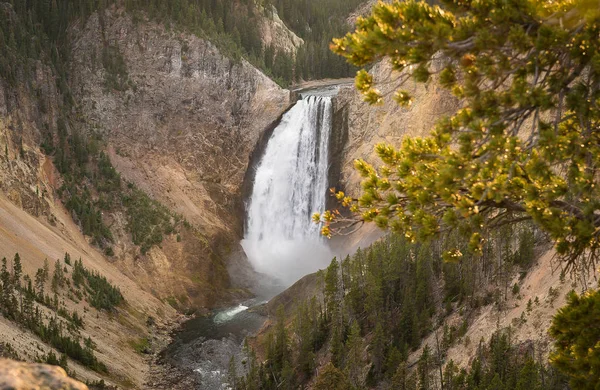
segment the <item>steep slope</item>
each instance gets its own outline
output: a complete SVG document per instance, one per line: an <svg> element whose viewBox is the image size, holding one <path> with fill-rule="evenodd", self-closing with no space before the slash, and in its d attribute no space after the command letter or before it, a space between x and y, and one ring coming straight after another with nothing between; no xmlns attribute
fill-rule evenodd
<svg viewBox="0 0 600 390"><path fill-rule="evenodd" d="M589 270L589 274L573 275L565 275L561 273L561 264L557 262L554 250L547 250L542 252L526 275L514 274L509 284L511 286L520 286L500 305L487 305L471 314L466 332L447 352L446 361L453 360L459 367L468 367L476 354L479 345L489 343L494 332L511 327L514 344L531 344L535 353L542 360L547 359L552 347L550 339L547 333L553 317L558 309L566 304L566 295L572 290L580 292L598 287L598 281L592 277L594 270ZM416 363L426 345L434 352L436 348L435 332L440 336L443 332L443 325L426 339L418 350L412 354L409 361ZM461 324L459 313L455 313L446 320L444 325L459 328Z"/></svg>
<svg viewBox="0 0 600 390"><path fill-rule="evenodd" d="M547 331L556 312L566 301L565 296L570 290L582 291L599 286L592 269L588 274L565 275L546 238L529 226L523 226L520 234L531 235L522 245L507 231L492 232L498 241L490 243L483 257L462 262L458 265L439 262L442 244L434 243L432 252L423 256L420 248L413 249L406 266L381 271L382 263L396 261L397 254L380 255L387 241L369 250L351 265L331 266L331 272L308 276L271 301L265 309L272 317L253 343L260 357L267 359L262 367L288 376L312 389L316 384L314 375L324 372L332 360L355 385L382 388L397 385L399 380L417 376L432 389L443 388L441 375L477 375L476 370L459 374L460 370L492 364L490 381L494 376L492 354L503 348L505 364L516 370L515 378L523 374L523 364L530 361L537 366L528 373L548 378L547 388L564 388L564 379L553 370L546 371L551 344ZM409 136L425 136L441 116L454 113L462 104L437 85L435 80L425 85L408 82L404 86L415 98L410 108L401 108L389 98L380 106L368 106L353 88L343 88L336 100L337 126L348 132L348 141L340 158L341 172L340 186L351 196L358 195L361 178L353 168L353 161L359 157L377 166L379 161L373 150L377 143L384 142L399 146L403 138ZM416 295L396 307L398 292L391 293L398 285L398 274L404 275L412 266L417 268L412 278L429 286L416 288ZM386 97L396 88L398 78L386 63L379 63L371 70ZM337 239L340 248L355 248L358 242L377 238L376 227L368 226L350 236ZM412 344L391 353L389 344L382 348L382 340L396 339L398 333L411 333ZM281 363L273 363L273 357L280 353L282 337L287 337L292 347ZM270 379L260 379L260 369L249 376L248 387L258 379L268 388ZM466 286L474 287L466 303L455 290ZM391 364L408 370L382 374ZM412 319L405 312L416 304L421 306ZM526 262L519 253L524 247L531 251ZM285 317L274 318L280 304L285 310ZM316 295L316 308L303 302ZM425 307L421 298L424 290L429 290ZM285 364L292 364L295 373L290 374ZM375 325L383 321L383 334ZM355 333L353 320L361 324ZM383 349L387 353L384 364L381 358ZM336 345L336 332L342 333ZM357 312L352 305L365 308ZM406 358L406 366L397 365ZM315 336L308 336L307 329L311 330ZM375 262L366 269L364 263ZM389 327L399 322L400 328ZM451 360L455 368L447 368ZM323 322L330 324L323 330ZM414 332L421 335L414 340ZM341 300L341 309L335 309Z"/></svg>
<svg viewBox="0 0 600 390"><path fill-rule="evenodd" d="M361 180L353 166L354 160L361 158L370 163L377 163L377 157L374 152L375 145L384 142L399 146L404 136L425 136L441 116L453 114L460 106L460 102L447 91L441 88L434 80L426 85L409 81L404 84L403 89L407 90L415 99L408 108L401 107L390 98L398 85L400 75L392 71L390 66L386 61L376 64L371 71L375 79L382 83L379 86L383 95L387 97L381 105L374 106L364 102L362 97L353 86L343 87L337 98L337 110L346 110L347 120L348 141L345 147L342 162L341 182L352 195L356 195Z"/></svg>
<svg viewBox="0 0 600 390"><path fill-rule="evenodd" d="M83 317L84 327L79 333L82 338L90 337L96 346L96 354L99 360L108 366L109 380L124 384L129 383L137 387L141 386L148 370L146 360L131 347L131 343L145 337L151 339L154 347L160 346L160 337L165 338L156 330L170 328L177 317L174 309L141 289L136 282L126 276L117 268L105 260L101 253L89 245L60 204L51 205L49 209L56 218L55 226L33 217L2 196L0 200L0 257L12 258L18 252L22 261L24 275L28 275L33 279L37 269L43 268L45 259L53 266L56 259L62 259L68 252L74 261L81 258L85 267L107 277L110 282L119 287L123 294L126 304L114 312L108 313L90 306L85 300L78 301L62 289L57 292L60 300L68 312L76 311ZM20 358L34 361L40 353L45 354L53 350L32 333L24 330L13 322L0 316L0 333L4 342L8 342L17 351ZM69 358L69 367L80 379L95 381L105 376L94 372ZM155 319L156 325L149 328L146 321L151 317ZM50 292L50 279L45 284L45 289Z"/></svg>
<svg viewBox="0 0 600 390"><path fill-rule="evenodd" d="M179 317L173 307L203 309L249 294L233 285L228 274L226 256L234 249L241 232L241 188L251 153L262 132L289 105L289 94L244 60L229 60L210 42L128 14L121 8L113 6L70 25L68 45L59 47L71 53L59 60L38 45L35 50L4 39L13 34L4 33L0 42L0 150L0 258L7 257L5 288L15 273L13 258L19 252L24 273L33 281L44 268L45 261L66 271L66 287L50 283L56 272L49 271L32 293L25 291L26 283L13 295L18 301L36 296L32 306L40 312L44 327L54 318L82 344L90 337L89 349L107 369L90 370L72 358L66 360L70 373L85 381L105 380L123 387L142 387L148 371L148 359L141 354L158 352ZM53 361L63 352L40 339L23 324L31 317L16 305L12 317L0 315L0 349L16 350L20 359ZM134 241L132 197L151 211L167 206L164 217L169 228L146 250ZM82 288L75 286L73 263L80 259L90 280L106 277L106 283L120 290L125 301L107 309L93 307L94 289L85 281ZM38 42L40 37L31 32L9 3L0 2L1 29L13 32L19 42ZM294 36L285 33L283 24L270 27L282 46L293 47ZM91 220L97 227L110 229L99 239L95 233L84 236ZM84 323L71 328L69 318L76 311ZM235 263L249 272L244 258ZM120 186L105 188L115 177ZM72 260L62 260L67 252Z"/></svg>
<svg viewBox="0 0 600 390"><path fill-rule="evenodd" d="M274 10L270 12L266 12L269 17L263 18L259 26L263 44L266 47L271 47L276 51L284 51L295 55L296 51L304 44L304 40L298 36L286 26L286 24L280 19L278 14Z"/></svg>
<svg viewBox="0 0 600 390"><path fill-rule="evenodd" d="M140 187L209 232L220 230L234 231L238 216L230 214L248 163L248 156L263 129L288 106L287 93L245 61L235 62L225 57L210 43L194 36L165 31L164 27L151 23L134 23L130 15L111 9L103 15L102 22L97 15L92 16L84 26L71 32L75 37L71 72L73 88L90 125L106 136L117 168ZM122 91L106 86L107 70L97 63L107 45L124 62L126 77L131 86Z"/></svg>
<svg viewBox="0 0 600 390"><path fill-rule="evenodd" d="M289 94L245 61L236 62L223 56L211 43L191 35L168 32L161 26L150 22L134 24L131 16L114 7L100 16L94 15L82 26L71 32L75 36L71 71L73 88L86 116L86 125L96 128L107 140L110 159L122 176L177 213L181 215L202 234L212 249L204 248L201 242L186 248L187 237L182 237L183 248L174 243L175 247L165 251L155 247L141 263L125 237L120 239L115 253L124 260L128 270L144 283L162 296L184 297L192 295L193 305L205 305L211 302L201 299L213 290L229 287L224 262L216 259L211 252L217 251L216 257L225 256L240 236L242 216L240 187L249 162L249 156L261 133L289 105ZM96 63L106 48L126 66L121 77L127 78L127 85L123 91L106 85L109 70ZM174 283L152 283L170 277ZM204 269L197 265L206 262L216 264ZM199 285L202 294L191 293ZM182 280L186 280L183 288L176 288Z"/></svg>

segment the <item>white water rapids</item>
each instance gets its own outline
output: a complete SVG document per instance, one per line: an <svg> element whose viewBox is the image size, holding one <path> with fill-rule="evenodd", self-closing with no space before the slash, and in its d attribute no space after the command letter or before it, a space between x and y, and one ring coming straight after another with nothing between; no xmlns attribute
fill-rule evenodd
<svg viewBox="0 0 600 390"><path fill-rule="evenodd" d="M332 101L330 96L306 96L285 114L269 140L261 161L257 168L253 189L247 210L247 222L245 236L242 245L251 263L257 271L274 277L289 285L303 276L326 266L333 256L326 243L319 233L319 226L312 222L311 217L314 212L319 212L325 209L328 189L329 143L332 124Z"/></svg>
<svg viewBox="0 0 600 390"><path fill-rule="evenodd" d="M226 322L230 320L235 316L240 313L247 310L249 307L241 304L236 307L228 309L217 314L215 316L213 320L216 324L220 324Z"/></svg>

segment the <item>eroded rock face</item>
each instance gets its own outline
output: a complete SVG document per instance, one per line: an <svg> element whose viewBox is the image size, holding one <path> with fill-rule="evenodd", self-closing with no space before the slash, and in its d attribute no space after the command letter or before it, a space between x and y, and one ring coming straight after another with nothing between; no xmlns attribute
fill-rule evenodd
<svg viewBox="0 0 600 390"><path fill-rule="evenodd" d="M53 194L48 182L52 179L53 169L39 149L43 136L43 129L50 131L56 128L56 120L59 110L54 74L51 68L36 60L32 65L34 69L31 75L32 81L28 83L20 79L11 84L0 74L0 192L20 207L33 215L50 217L48 203L53 202ZM21 22L9 3L0 2L0 12L18 26Z"/></svg>
<svg viewBox="0 0 600 390"><path fill-rule="evenodd" d="M289 105L289 94L244 60L236 62L223 56L214 45L195 36L167 31L162 26L148 22L134 23L130 15L113 8L101 15L93 15L85 25L72 32L76 39L72 59L73 89L89 123L105 135L111 146L111 159L123 176L210 234L220 231L233 231L239 227L239 217L232 210L239 199L239 191L251 152L262 130ZM121 85L115 86L105 65L114 61L123 61L126 74L116 75Z"/></svg>
<svg viewBox="0 0 600 390"><path fill-rule="evenodd" d="M123 227L127 223L121 215L111 216L117 241L114 249L120 267L148 290L165 299L174 297L180 302L188 300L191 306L211 306L231 285L223 259L241 237L243 216L241 187L251 154L263 130L289 106L289 91L283 89L243 59L235 61L223 56L213 44L195 36L170 30L161 25L145 20L135 20L121 9L114 7L101 14L94 14L82 25L74 27L71 70L71 87L82 113L82 128L92 128L103 135L111 161L124 179L134 183L152 197L183 217L201 232L202 237L182 236L182 243L167 238L160 247L155 247L144 256L137 253Z"/></svg>
<svg viewBox="0 0 600 390"><path fill-rule="evenodd" d="M362 96L353 85L345 85L341 87L334 104L334 130L343 141L341 152L334 154L331 168L338 176L337 182L332 176L329 183L353 197L360 196L362 178L354 168L354 161L361 158L375 167L379 167L383 164L374 151L376 145L383 142L396 147L400 146L403 139L408 136L426 136L441 116L453 114L462 104L446 90L440 87L434 78L427 84L418 84L411 79L402 85L401 89L409 91L413 97L413 103L408 107L400 107L392 98L394 90L399 88L398 81L400 74L391 71L391 67L385 60L374 66L370 71L373 75L378 87L385 97L383 104L374 106L364 102ZM330 242L336 252L341 254L352 253L359 247L365 248L385 234L373 224L366 224L357 231L347 236L336 237ZM331 198L328 208L337 210L340 206L335 198ZM442 64L435 62L434 67L438 67ZM348 211L342 208L342 212Z"/></svg>
<svg viewBox="0 0 600 390"><path fill-rule="evenodd" d="M401 75L391 70L391 66L385 61L375 65L371 71L378 86L386 97L383 104L374 106L364 102L361 96L354 87L345 87L341 89L337 99L336 111L347 111L345 118L347 122L348 139L342 157L340 181L349 193L357 195L360 188L361 178L354 168L354 160L361 158L377 167L382 164L374 152L374 147L379 143L383 142L399 147L404 137L409 136L426 136L440 117L454 113L460 106L460 102L433 80L426 84L416 83L412 80L408 80L401 88L411 93L414 99L412 104L408 107L401 107L392 99L393 91L398 88L397 78Z"/></svg>
<svg viewBox="0 0 600 390"><path fill-rule="evenodd" d="M41 364L34 364L17 362L5 359L0 359L0 390L86 390L89 388L82 383L68 377L65 371L60 367Z"/></svg>
<svg viewBox="0 0 600 390"><path fill-rule="evenodd" d="M278 50L282 50L291 54L296 52L299 47L303 45L304 42L302 38L298 37L295 33L288 29L284 22L280 19L274 6L271 6L272 10L269 16L262 19L262 22L259 27L261 32L262 39L265 46L271 46Z"/></svg>

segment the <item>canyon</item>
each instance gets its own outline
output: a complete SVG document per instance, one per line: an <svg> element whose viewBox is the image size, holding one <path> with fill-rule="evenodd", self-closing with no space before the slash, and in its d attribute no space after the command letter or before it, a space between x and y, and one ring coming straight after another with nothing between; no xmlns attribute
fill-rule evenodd
<svg viewBox="0 0 600 390"><path fill-rule="evenodd" d="M0 74L0 256L10 260L18 252L23 262L23 273L32 277L49 261L52 266L56 260L72 274L73 270L61 261L67 254L120 289L125 303L111 311L99 309L84 299L72 299L66 289L56 293L67 311L83 313L84 326L78 333L81 340L92 338L96 357L107 365L107 373L96 371L69 357L69 374L93 388L100 380L119 388L194 388L198 383L195 358L220 345L198 341L169 355L169 344L178 337L173 332L217 313L246 311L249 300L257 312L248 311L256 337L249 338L260 353L266 333L274 328L277 307L281 304L290 317L300 301L320 292L322 274L313 272L327 267L333 254L341 258L382 238L386 234L371 224L346 237L334 237L322 250L318 260L291 271L303 257L312 258L317 251L304 253L301 246L321 246L321 241L306 241L284 253L302 253L295 261L275 262L282 252L272 251L266 264L259 261L285 238L304 239L307 231L318 236L318 227L305 220L297 232L289 200L306 216L320 208L335 208L337 203L326 190L331 186L354 197L360 193L361 178L353 166L357 158L377 165L374 146L381 142L399 145L405 136L425 136L441 116L452 114L463 105L435 80L426 84L406 83L415 100L403 109L390 98L375 107L366 103L349 80L315 80L285 89L244 58L232 59L210 40L130 12L117 3L69 26L68 88L75 104L69 109L67 125L63 121L65 107L58 69L41 60L35 61L32 81L12 84ZM83 223L73 210L69 210L59 192L68 179L42 147L49 132L55 139L61 128L97 143L128 190L138 189L154 202L164 206L175 229L145 251L134 241L127 212L122 206L101 211L101 217L114 238L109 252L83 231ZM456 344L447 355L463 367L468 365L479 343L489 342L495 328L510 326L526 312L526 302L536 299L543 302L532 311L535 319L515 329L515 340L540 344L546 356L551 348L546 331L557 308L564 304L567 291L594 287L595 280L582 278L564 281L553 259L554 253L543 239L536 243L536 262L525 275L511 274L510 284L520 284L521 294L508 299L500 313L490 302L472 314L464 337L476 342ZM11 346L18 356L10 355L0 348L0 355L30 361L61 352L9 319L0 316L0 347ZM266 42L292 54L304 42L276 15L263 19L260 28ZM275 131L285 120L298 122L287 137L298 135L309 116L305 151L318 152L289 161L295 151L280 143L269 149ZM307 173L305 182L289 193L270 186L268 174L257 176L264 158L273 170L290 164L284 175ZM383 84L382 93L387 96L398 86L398 74L384 61L369 70ZM67 383L62 371L37 366L14 367L34 377L49 375ZM435 349L440 324L407 359L414 367L425 346ZM21 23L8 3L0 2L0 10L15 23ZM240 351L241 340L233 337L224 342L228 351ZM455 312L447 324L459 327L463 318ZM290 287L264 305L261 294L267 289L265 301L284 288ZM100 200L101 192L91 189L86 196ZM331 96L322 97L315 91L336 89ZM313 161L319 161L317 172L305 172ZM172 366L176 354L185 367ZM0 369L0 387L8 375ZM253 200L260 199L261 209L253 209ZM109 64L119 64L117 74ZM229 359L222 353L221 366ZM49 319L53 313L42 307ZM356 12L364 13L371 3ZM267 232L270 240L260 242ZM260 214L271 205L268 215ZM444 305L438 296L435 305Z"/></svg>

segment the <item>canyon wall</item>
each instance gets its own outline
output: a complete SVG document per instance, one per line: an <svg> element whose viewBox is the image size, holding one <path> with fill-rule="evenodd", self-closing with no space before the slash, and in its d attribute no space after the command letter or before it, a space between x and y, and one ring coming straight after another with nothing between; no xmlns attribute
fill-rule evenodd
<svg viewBox="0 0 600 390"><path fill-rule="evenodd" d="M67 78L44 57L28 62L34 68L33 77L17 70L15 81L0 74L0 257L11 259L18 251L22 260L24 273L33 278L47 258L51 266L68 252L74 260L81 259L86 268L103 276L122 291L126 304L110 312L90 307L82 300L67 297L67 291L59 291L58 297L68 312L75 310L83 316L85 327L79 334L84 338L91 337L97 358L108 366L108 375L92 371L69 358L69 368L82 380L105 380L123 387L143 388L149 369L149 354L160 351L179 316L175 309L207 309L250 294L233 283L227 272L229 253L236 251L242 229L243 213L241 187L253 151L262 133L289 105L289 94L246 61L227 58L210 42L128 14L118 7L112 7L70 27L71 43ZM91 237L84 236L76 218L63 205L58 194L64 179L43 147L49 133L55 135L61 125L70 135L75 130L87 137L97 137L126 185L130 182L183 218L192 227L166 237L144 254L133 242L127 228L127 217L120 211L103 211L102 218L110 228L115 242L113 255L107 256L95 246ZM19 358L30 361L38 359L38 354L60 353L14 322L0 316L0 348L8 341L19 353ZM0 11L17 27L20 22L8 3L0 2ZM292 47L299 42L286 43L282 26L270 26L280 45ZM242 256L234 263L245 272L253 274ZM68 113L63 99L68 92L74 102ZM70 118L65 125L60 123L62 117Z"/></svg>
<svg viewBox="0 0 600 390"><path fill-rule="evenodd" d="M222 55L214 45L193 35L167 30L162 26L148 21L134 21L132 16L114 7L101 15L95 14L84 24L73 29L74 42L71 69L73 90L84 114L86 125L93 128L106 138L111 161L123 177L184 218L199 231L201 238L183 237L182 243L166 241L165 248L154 247L143 259L124 235L120 236L116 253L127 272L161 296L175 296L182 303L200 306L213 305L219 292L232 287L227 271L228 259L242 233L243 213L241 188L252 152L261 134L289 105L289 93L244 60L235 61ZM111 72L97 62L106 54L123 63L125 68L119 76L122 85L110 85ZM155 282L164 279L172 281L167 284ZM238 262L244 268L244 258Z"/></svg>

